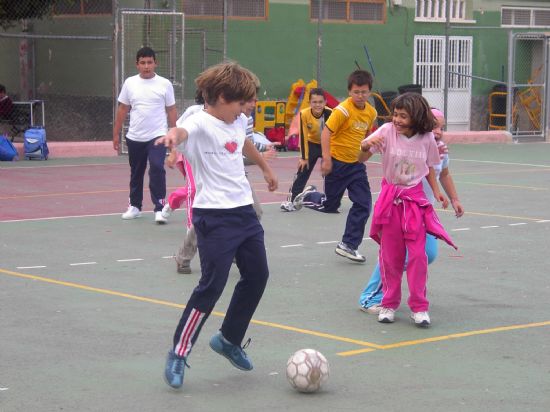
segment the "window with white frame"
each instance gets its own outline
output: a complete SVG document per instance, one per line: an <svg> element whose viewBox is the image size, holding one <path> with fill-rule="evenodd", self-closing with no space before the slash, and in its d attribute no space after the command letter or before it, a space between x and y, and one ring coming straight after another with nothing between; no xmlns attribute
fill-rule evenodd
<svg viewBox="0 0 550 412"><path fill-rule="evenodd" d="M320 0L310 0L310 19L317 20L320 16L322 20L348 22L373 23L383 23L385 20L386 4L385 0L323 0L321 10L320 9Z"/></svg>
<svg viewBox="0 0 550 412"><path fill-rule="evenodd" d="M467 0L416 0L416 8L415 21L444 22L446 21L447 2L450 2L450 20L453 22L472 22L472 20L467 17L468 13Z"/></svg>
<svg viewBox="0 0 550 412"><path fill-rule="evenodd" d="M227 0L226 5L228 18L233 19L267 19L268 0ZM187 17L223 17L224 13L224 0L183 0L183 11Z"/></svg>
<svg viewBox="0 0 550 412"><path fill-rule="evenodd" d="M546 28L550 27L550 8L518 7L501 7L501 26L506 27L531 28Z"/></svg>
<svg viewBox="0 0 550 412"><path fill-rule="evenodd" d="M440 90L444 88L445 84L445 67L446 53L445 49L446 45L444 36L415 36L414 54L415 58L414 63L414 82L423 86L423 90ZM472 38L467 36L450 36L449 41L448 66L449 76L449 82L448 87L452 90L467 90L471 88L472 54Z"/></svg>

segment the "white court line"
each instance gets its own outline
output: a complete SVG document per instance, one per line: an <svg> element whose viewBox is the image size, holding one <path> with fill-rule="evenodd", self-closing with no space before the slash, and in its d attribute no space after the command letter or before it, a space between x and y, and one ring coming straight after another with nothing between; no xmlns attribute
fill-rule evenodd
<svg viewBox="0 0 550 412"><path fill-rule="evenodd" d="M321 241L315 243L320 245L323 244L330 244L339 243L338 239L333 241Z"/></svg>
<svg viewBox="0 0 550 412"><path fill-rule="evenodd" d="M545 168L550 168L550 165L529 164L521 163L510 162L490 161L478 160L458 159L454 158L451 160L455 161L470 162L480 163L495 164L505 165L524 166L536 167Z"/></svg>
<svg viewBox="0 0 550 412"><path fill-rule="evenodd" d="M297 247L301 247L304 245L302 244L293 244L289 245L282 245L279 247L284 248Z"/></svg>
<svg viewBox="0 0 550 412"><path fill-rule="evenodd" d="M98 263L94 261L95 262L85 262L71 263L68 265L72 266L89 265L93 265Z"/></svg>
<svg viewBox="0 0 550 412"><path fill-rule="evenodd" d="M115 212L113 213L95 214L83 215L61 216L55 217L33 218L13 220L8 220L0 221L0 223L13 223L17 222L38 221L56 220L65 219L83 218L92 217L100 217L120 215L123 213L119 212ZM155 212L151 211L141 211L142 215L145 214L151 214Z"/></svg>
<svg viewBox="0 0 550 412"><path fill-rule="evenodd" d="M540 221L536 221L536 223L545 223L550 222L550 220L538 220Z"/></svg>
<svg viewBox="0 0 550 412"><path fill-rule="evenodd" d="M111 216L121 214L120 212L116 213L97 214L85 215L63 216L56 217L34 218L11 220L0 221L0 223L13 223L18 222L37 221L56 220L70 218L96 217ZM147 212L141 212L144 213L149 213Z"/></svg>
<svg viewBox="0 0 550 412"><path fill-rule="evenodd" d="M42 268L46 268L46 266L39 265L41 266L25 266L15 267L18 269L29 269Z"/></svg>
<svg viewBox="0 0 550 412"><path fill-rule="evenodd" d="M175 257L174 255L169 255L171 256L163 256L162 259L171 259Z"/></svg>
<svg viewBox="0 0 550 412"><path fill-rule="evenodd" d="M523 222L519 222L517 223L513 223L507 224L510 226L514 226L525 225L528 223Z"/></svg>
<svg viewBox="0 0 550 412"><path fill-rule="evenodd" d="M452 229L452 231L468 231L471 229L469 228L459 228L455 229Z"/></svg>
<svg viewBox="0 0 550 412"><path fill-rule="evenodd" d="M129 262L138 261L142 261L145 259L141 258L134 258L132 259L120 259L115 261L120 262Z"/></svg>
<svg viewBox="0 0 550 412"><path fill-rule="evenodd" d="M489 226L482 226L479 228L483 229L493 228L497 228L501 227L496 225L493 225Z"/></svg>

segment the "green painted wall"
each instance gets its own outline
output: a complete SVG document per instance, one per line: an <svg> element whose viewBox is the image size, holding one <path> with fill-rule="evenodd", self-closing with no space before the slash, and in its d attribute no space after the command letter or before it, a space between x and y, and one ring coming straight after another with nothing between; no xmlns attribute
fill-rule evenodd
<svg viewBox="0 0 550 412"><path fill-rule="evenodd" d="M300 77L307 81L317 77L317 22L309 20L309 6L301 4L270 4L269 21L229 21L228 55L256 72L262 81L262 94L267 98L286 98L291 83ZM404 8L395 12L393 16L388 13L388 24L357 24L323 23L321 28L322 34L321 78L322 86L338 97L347 94L346 80L349 73L356 69L355 60L362 67L371 71L364 48L367 47L376 75L374 89L385 90L394 88L398 85L412 83L412 62L413 51L412 30Z"/></svg>
<svg viewBox="0 0 550 412"><path fill-rule="evenodd" d="M375 71L374 91L396 90L399 85L413 83L414 35L445 35L445 23L414 22L414 8L387 8L386 24L357 24L323 23L321 28L323 36L321 66L322 86L337 96L344 96L346 92L346 76L356 68L355 59L362 67L371 71L364 49L366 45ZM228 57L238 61L252 70L260 77L262 84L261 98L278 99L287 97L291 83L300 78L309 81L317 76L317 22L309 20L309 2L291 4L270 2L268 21L246 21L230 20L228 27ZM454 36L473 36L473 75L505 82L508 70L508 29L500 28L500 2L475 2L472 16L476 24L452 24L449 35ZM495 83L488 81L474 79L472 83L473 95L486 95ZM476 27L492 27L482 29Z"/></svg>

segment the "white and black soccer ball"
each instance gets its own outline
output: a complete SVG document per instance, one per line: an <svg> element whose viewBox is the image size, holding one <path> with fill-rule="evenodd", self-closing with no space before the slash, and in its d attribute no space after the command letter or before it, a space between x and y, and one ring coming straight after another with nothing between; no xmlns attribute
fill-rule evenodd
<svg viewBox="0 0 550 412"><path fill-rule="evenodd" d="M328 380L329 374L329 365L325 356L316 350L312 349L301 349L294 353L289 359L287 363L286 374L288 380L292 387L301 392L316 392Z"/></svg>

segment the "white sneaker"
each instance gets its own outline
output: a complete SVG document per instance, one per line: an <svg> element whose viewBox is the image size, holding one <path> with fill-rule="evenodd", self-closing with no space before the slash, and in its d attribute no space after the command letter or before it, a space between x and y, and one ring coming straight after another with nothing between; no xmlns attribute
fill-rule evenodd
<svg viewBox="0 0 550 412"><path fill-rule="evenodd" d="M317 191L316 187L313 185L309 185L305 187L303 191L294 198L293 203L294 209L297 211L302 209L303 205L304 199L309 193Z"/></svg>
<svg viewBox="0 0 550 412"><path fill-rule="evenodd" d="M173 210L171 208L168 203L166 204L165 204L161 212L163 217L166 219L168 219L170 216Z"/></svg>
<svg viewBox="0 0 550 412"><path fill-rule="evenodd" d="M155 222L158 224L164 224L168 221L167 220L163 215L162 211L158 211L156 212L155 213Z"/></svg>
<svg viewBox="0 0 550 412"><path fill-rule="evenodd" d="M129 206L126 212L121 215L122 219L129 220L137 218L141 216L141 212L140 211L137 207L133 206Z"/></svg>
<svg viewBox="0 0 550 412"><path fill-rule="evenodd" d="M428 312L412 312L411 315L411 319L413 319L416 325L420 327L428 327L430 324L430 318Z"/></svg>
<svg viewBox="0 0 550 412"><path fill-rule="evenodd" d="M382 323L393 323L395 319L395 310L390 308L386 308L382 307L378 316L378 321Z"/></svg>
<svg viewBox="0 0 550 412"><path fill-rule="evenodd" d="M287 212L291 212L296 211L296 208L294 206L293 202L287 201L285 202L283 202L280 207L281 210Z"/></svg>
<svg viewBox="0 0 550 412"><path fill-rule="evenodd" d="M382 308L380 304L375 304L369 307L360 306L360 310L366 313L378 315L381 311Z"/></svg>

